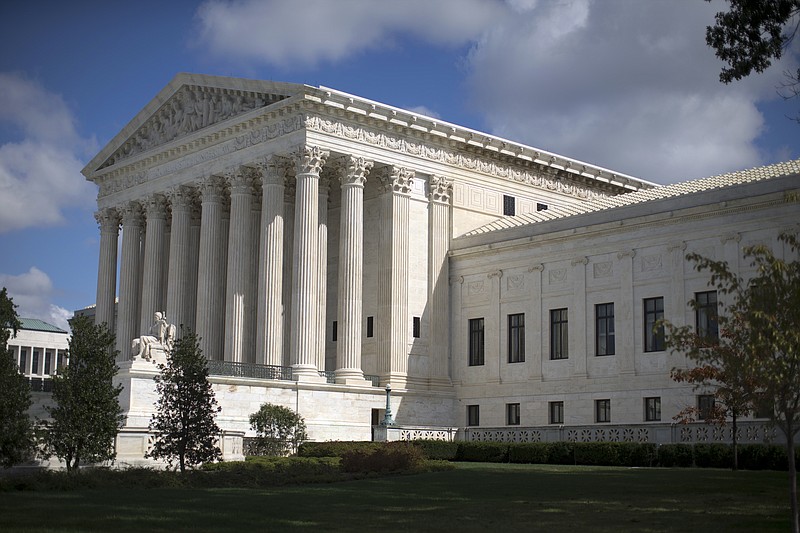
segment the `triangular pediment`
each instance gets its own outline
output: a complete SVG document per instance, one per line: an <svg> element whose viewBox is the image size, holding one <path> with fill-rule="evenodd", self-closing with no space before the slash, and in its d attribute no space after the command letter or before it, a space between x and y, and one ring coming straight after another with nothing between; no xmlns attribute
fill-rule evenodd
<svg viewBox="0 0 800 533"><path fill-rule="evenodd" d="M181 73L177 75L82 171L90 180L95 172L135 156L235 117L279 102L303 91L303 85Z"/></svg>

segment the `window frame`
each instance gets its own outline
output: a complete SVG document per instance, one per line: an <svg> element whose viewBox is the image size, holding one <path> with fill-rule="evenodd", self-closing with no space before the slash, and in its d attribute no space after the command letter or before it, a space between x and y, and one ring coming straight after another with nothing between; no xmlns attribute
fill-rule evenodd
<svg viewBox="0 0 800 533"><path fill-rule="evenodd" d="M421 317L415 316L412 319L412 338L420 338L421 334Z"/></svg>
<svg viewBox="0 0 800 533"><path fill-rule="evenodd" d="M704 420L711 418L716 405L716 400L714 394L699 394L697 397L697 406L698 418Z"/></svg>
<svg viewBox="0 0 800 533"><path fill-rule="evenodd" d="M664 318L664 296L659 297L645 298L643 301L643 337L644 351L648 353L665 351L666 347L665 342L665 330L663 324L656 326L657 322Z"/></svg>
<svg viewBox="0 0 800 533"><path fill-rule="evenodd" d="M719 339L718 310L718 295L716 290L707 291L695 292L694 296L695 308L695 327L697 335L702 338L711 339ZM710 298L713 294L713 300Z"/></svg>
<svg viewBox="0 0 800 533"><path fill-rule="evenodd" d="M595 423L611 423L611 399L599 399L595 401Z"/></svg>
<svg viewBox="0 0 800 533"><path fill-rule="evenodd" d="M550 360L563 360L569 358L569 317L568 308L550 309Z"/></svg>
<svg viewBox="0 0 800 533"><path fill-rule="evenodd" d="M525 362L525 313L507 314L508 332L508 363L521 363Z"/></svg>
<svg viewBox="0 0 800 533"><path fill-rule="evenodd" d="M476 404L466 405L467 415L467 427L475 427L480 426L480 405Z"/></svg>
<svg viewBox="0 0 800 533"><path fill-rule="evenodd" d="M372 316L367 316L366 323L366 338L370 338L374 337L374 317Z"/></svg>
<svg viewBox="0 0 800 533"><path fill-rule="evenodd" d="M661 421L661 397L644 397L644 420L647 422L656 422Z"/></svg>
<svg viewBox="0 0 800 533"><path fill-rule="evenodd" d="M615 355L615 327L614 302L606 302L608 303L595 304L595 356L608 356Z"/></svg>
<svg viewBox="0 0 800 533"><path fill-rule="evenodd" d="M468 320L468 366L483 366L485 363L485 321L483 316L478 318L473 318Z"/></svg>
<svg viewBox="0 0 800 533"><path fill-rule="evenodd" d="M564 401L552 401L548 403L548 418L549 424L555 424L564 425Z"/></svg>
<svg viewBox="0 0 800 533"><path fill-rule="evenodd" d="M512 426L516 426L520 425L521 416L520 411L520 403L507 403L506 406L506 425Z"/></svg>
<svg viewBox="0 0 800 533"><path fill-rule="evenodd" d="M515 203L516 198L514 196L503 194L503 216L516 216L516 201Z"/></svg>

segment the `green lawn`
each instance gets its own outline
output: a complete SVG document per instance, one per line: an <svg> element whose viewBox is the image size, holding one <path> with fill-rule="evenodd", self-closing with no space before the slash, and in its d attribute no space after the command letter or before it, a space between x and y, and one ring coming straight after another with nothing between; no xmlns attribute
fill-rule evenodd
<svg viewBox="0 0 800 533"><path fill-rule="evenodd" d="M385 477L346 482L261 489L137 489L13 492L0 493L0 531L236 531L447 531L452 532L487 531L607 532L649 531L789 531L786 472L691 469L641 469L462 463L455 470L415 475Z"/></svg>

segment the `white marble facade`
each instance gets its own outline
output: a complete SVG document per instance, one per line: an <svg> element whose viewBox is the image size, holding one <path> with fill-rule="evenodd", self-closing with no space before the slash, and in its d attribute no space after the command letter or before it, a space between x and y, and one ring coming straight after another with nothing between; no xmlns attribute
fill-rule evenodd
<svg viewBox="0 0 800 533"><path fill-rule="evenodd" d="M369 439L372 421L385 402L382 386L391 383L398 424L463 427L465 402L494 402L486 411L503 410L506 397L527 397L524 424L541 423L541 405L558 389L577 387L586 395L594 388L576 383L604 378L624 384L632 374L660 375L658 385L667 387L668 356L659 363L630 354L600 363L576 357L561 367L536 362L534 352L547 347L538 327L528 328L530 361L512 368L498 362L477 371L466 368L464 320L477 308L487 316L487 339L494 330L499 354L504 353L500 317L517 308L541 324L551 299L564 299L586 308L603 291L625 290L627 319L634 319L643 263L651 272L668 272L676 252L669 248L685 229L673 224L661 241L651 242L649 231L625 222L625 217L647 217L642 213L623 214L623 223L604 221L608 228L599 234L583 230L587 222L571 216L554 235L515 237L520 228L493 227L499 222L549 213L579 211L582 206L657 187L652 183L327 88L180 73L84 168L85 177L99 186L97 218L100 230L96 321L108 323L116 332L129 413L128 432L146 425L152 402L145 391L154 371L131 363L130 340L147 331L155 311L165 312L167 322L197 331L206 357L223 365L291 369L291 380L212 376L223 407L220 420L224 429L246 431L246 417L266 400L294 407L307 419L312 439ZM708 234L715 234L716 215L711 214ZM725 218L724 232L738 226ZM514 245L505 245L509 231L515 235ZM625 338L626 351L638 341ZM586 349L579 340L571 353Z"/></svg>

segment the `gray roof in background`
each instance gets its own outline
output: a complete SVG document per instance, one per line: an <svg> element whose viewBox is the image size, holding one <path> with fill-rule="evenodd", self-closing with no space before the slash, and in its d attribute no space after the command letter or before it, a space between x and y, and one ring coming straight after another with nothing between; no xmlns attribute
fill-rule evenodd
<svg viewBox="0 0 800 533"><path fill-rule="evenodd" d="M20 317L19 320L22 330L27 330L47 332L68 334L68 332L51 324L50 324L39 319L31 318L24 318Z"/></svg>

